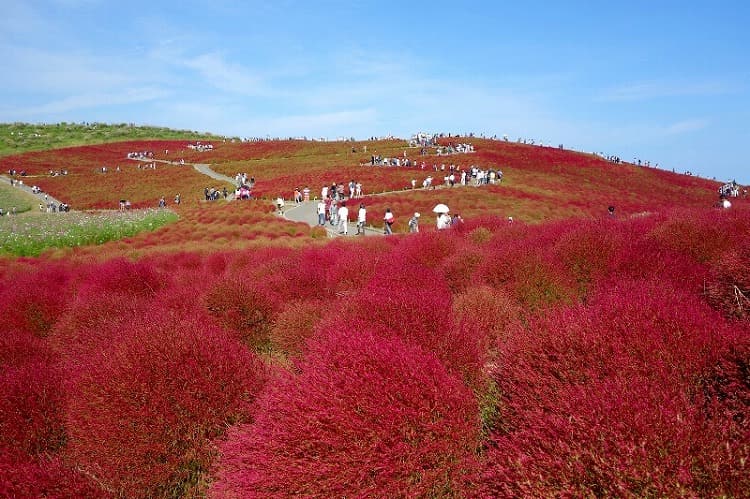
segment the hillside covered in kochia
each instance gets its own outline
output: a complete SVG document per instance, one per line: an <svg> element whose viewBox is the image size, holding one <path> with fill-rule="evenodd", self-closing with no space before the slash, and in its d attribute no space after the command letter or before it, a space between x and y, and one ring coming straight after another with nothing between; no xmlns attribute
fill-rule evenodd
<svg viewBox="0 0 750 499"><path fill-rule="evenodd" d="M167 140L122 142L34 152L0 158L0 171L25 171L29 177L25 182L34 184L80 209L114 209L120 197L131 200L134 207L154 206L161 195L171 200L177 192L183 194L183 203L191 204L203 199L203 190L206 185L224 186L179 162L210 164L214 170L232 178L239 172L256 178L255 197L275 198L281 195L290 200L295 188L310 187L315 195L321 186L358 180L363 184L365 194L409 190L414 179L419 188L428 175L434 178L433 185L441 185L451 165L464 170L471 166L500 169L504 174L502 184L491 186L488 193L441 192L440 197L455 198L463 213L471 217L492 210L515 213L517 219L527 221L599 216L613 203L624 216L678 206L710 206L715 200L718 183L700 178L622 163L616 164L597 156L572 151L485 139L445 138L444 144L471 141L476 153L435 156L433 148L423 156L419 148L407 147L403 140L377 140L361 142L267 141L248 142L230 141L209 142L214 149L202 152L187 147L195 142ZM413 164L409 167L369 167L372 155L406 158ZM127 153L152 151L156 169L144 168L148 162L127 159ZM427 208L432 198L416 201L415 206ZM48 173L64 170L69 174L54 176ZM101 167L108 167L108 174L102 174Z"/></svg>
<svg viewBox="0 0 750 499"><path fill-rule="evenodd" d="M184 142L123 143L26 154L2 159L2 169L22 166L34 183L76 208L114 207L123 194L144 206L181 187L184 203L173 207L181 220L156 231L94 247L52 251L37 259L0 259L0 390L0 496L259 497L362 495L380 497L718 496L741 497L750 489L750 208L741 198L728 210L714 209L717 183L560 150L474 139L475 154L426 157L396 141L357 143L272 142L215 144L214 152L192 152ZM398 215L397 236L326 240L318 229L276 218L269 200L201 202L205 179L188 165L159 164L146 171L123 155L153 149L156 158L207 164L230 177L241 171L256 177L256 194L272 198L308 184L314 192L332 182L362 181L366 195L390 190L396 193L363 198L376 222L387 205ZM405 190L413 177L442 177L440 164L502 169L503 182L493 186ZM445 202L466 221L446 231L435 231L426 220L420 234L404 234L406 218L415 210L428 214L436 202ZM367 166L370 154L403 157L404 149L418 164L411 168ZM68 176L45 175L65 164ZM617 206L616 218L606 215L608 205Z"/></svg>

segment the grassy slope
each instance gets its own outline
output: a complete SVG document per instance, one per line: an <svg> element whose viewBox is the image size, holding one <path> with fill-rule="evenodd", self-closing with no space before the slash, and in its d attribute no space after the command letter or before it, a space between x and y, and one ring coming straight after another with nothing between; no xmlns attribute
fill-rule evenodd
<svg viewBox="0 0 750 499"><path fill-rule="evenodd" d="M177 139L199 140L217 139L214 135L200 132L148 126L136 126L128 124L77 123L39 124L16 123L10 124L0 124L0 156L15 154L31 151L39 151L79 145L105 143L130 140Z"/></svg>
<svg viewBox="0 0 750 499"><path fill-rule="evenodd" d="M0 179L0 206L6 214L14 207L16 207L16 213L22 213L31 210L38 202L35 196L24 191L10 186L4 177L3 179Z"/></svg>

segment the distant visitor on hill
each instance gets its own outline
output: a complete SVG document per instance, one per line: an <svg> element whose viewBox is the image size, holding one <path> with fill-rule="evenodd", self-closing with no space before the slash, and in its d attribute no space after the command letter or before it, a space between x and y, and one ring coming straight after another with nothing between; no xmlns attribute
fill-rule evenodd
<svg viewBox="0 0 750 499"><path fill-rule="evenodd" d="M440 213L437 218L437 222L436 225L438 230L441 230L449 228L451 224L452 220L450 216L446 213Z"/></svg>
<svg viewBox="0 0 750 499"><path fill-rule="evenodd" d="M409 232L412 233L418 233L419 231L419 222L420 214L419 212L415 212L413 217L410 219L408 223L409 227Z"/></svg>
<svg viewBox="0 0 750 499"><path fill-rule="evenodd" d="M325 225L326 213L326 206L325 202L322 197L322 199L318 201L317 205L318 225L323 226Z"/></svg>
<svg viewBox="0 0 750 499"><path fill-rule="evenodd" d="M362 202L359 207L357 221L357 235L365 235L366 215L366 210L365 206Z"/></svg>
<svg viewBox="0 0 750 499"><path fill-rule="evenodd" d="M615 215L615 207L612 205L611 204L608 208L608 213L610 217L614 217Z"/></svg>
<svg viewBox="0 0 750 499"><path fill-rule="evenodd" d="M340 222L339 233L343 235L348 235L348 209L346 206L346 202L342 201L338 210L338 218Z"/></svg>
<svg viewBox="0 0 750 499"><path fill-rule="evenodd" d="M392 235L392 226L395 221L394 216L390 208L387 208L384 217L384 235Z"/></svg>

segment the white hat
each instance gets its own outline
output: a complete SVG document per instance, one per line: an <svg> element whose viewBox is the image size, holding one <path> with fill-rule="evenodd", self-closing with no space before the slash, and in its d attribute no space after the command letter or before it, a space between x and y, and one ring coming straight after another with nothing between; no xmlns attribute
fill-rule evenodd
<svg viewBox="0 0 750 499"><path fill-rule="evenodd" d="M414 216L418 218L420 217L420 213L419 212L415 212Z"/></svg>

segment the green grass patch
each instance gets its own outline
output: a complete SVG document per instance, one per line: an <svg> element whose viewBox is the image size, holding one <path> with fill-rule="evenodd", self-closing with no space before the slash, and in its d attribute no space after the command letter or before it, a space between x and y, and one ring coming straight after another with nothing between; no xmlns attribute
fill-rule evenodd
<svg viewBox="0 0 750 499"><path fill-rule="evenodd" d="M131 236L143 231L152 231L177 220L178 216L170 210L147 209L127 211L77 212L39 215L8 216L0 219L0 254L18 256L38 256L47 248L61 248L101 244Z"/></svg>
<svg viewBox="0 0 750 499"><path fill-rule="evenodd" d="M184 130L174 130L162 127L144 126L137 126L133 124L77 123L63 123L53 124L34 124L22 123L0 124L0 156L31 151L38 151L65 147L135 140L216 140L222 138L213 134Z"/></svg>
<svg viewBox="0 0 750 499"><path fill-rule="evenodd" d="M16 213L22 213L31 210L35 200L34 196L18 188L11 187L8 179L4 177L0 179L0 206L4 213L10 213L14 206L16 209Z"/></svg>

